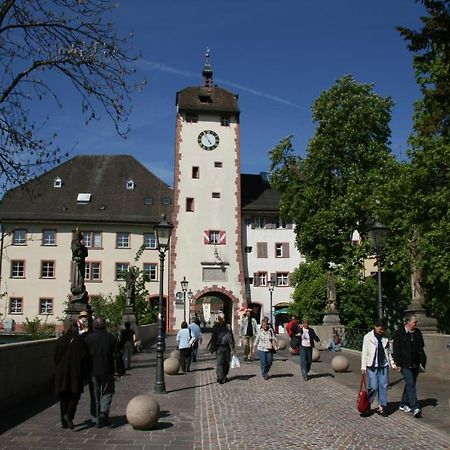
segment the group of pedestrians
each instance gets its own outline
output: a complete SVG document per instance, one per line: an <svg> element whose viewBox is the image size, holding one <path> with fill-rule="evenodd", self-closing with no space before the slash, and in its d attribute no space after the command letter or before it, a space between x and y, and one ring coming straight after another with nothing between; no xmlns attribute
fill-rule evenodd
<svg viewBox="0 0 450 450"><path fill-rule="evenodd" d="M98 317L93 320L93 331L89 332L87 312L82 312L78 320L66 319L64 323L63 335L57 340L54 357L55 365L55 392L59 395L61 422L62 428L74 429L74 420L78 403L85 386L89 386L90 400L90 421L97 427L110 426L109 412L115 389L115 376L117 369L117 357L123 358L126 369L130 367L131 350L135 337L129 323L125 325L123 352L119 349L120 345L118 340L111 334L107 332L105 319Z"/></svg>
<svg viewBox="0 0 450 450"><path fill-rule="evenodd" d="M180 353L180 368L183 373L190 372L191 361L196 363L197 359L198 346L202 341L202 335L198 317L193 317L189 326L185 320L181 324L181 328L178 332L176 338L177 346Z"/></svg>

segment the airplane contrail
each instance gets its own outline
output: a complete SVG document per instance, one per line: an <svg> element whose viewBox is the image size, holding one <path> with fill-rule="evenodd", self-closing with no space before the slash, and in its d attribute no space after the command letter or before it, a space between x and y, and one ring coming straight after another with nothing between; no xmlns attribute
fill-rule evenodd
<svg viewBox="0 0 450 450"><path fill-rule="evenodd" d="M269 99L275 102L296 108L305 111L309 112L308 108L296 104L289 100L253 89L239 84L216 78L219 83L235 88L253 95ZM137 62L145 68L148 68L159 71L192 78L198 78L198 74L178 69L162 63L150 61L142 59Z"/></svg>

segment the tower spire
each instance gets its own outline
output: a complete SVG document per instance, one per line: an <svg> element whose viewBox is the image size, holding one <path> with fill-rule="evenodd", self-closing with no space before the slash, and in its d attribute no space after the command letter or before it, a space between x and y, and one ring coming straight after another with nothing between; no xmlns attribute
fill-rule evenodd
<svg viewBox="0 0 450 450"><path fill-rule="evenodd" d="M213 73L212 68L209 61L210 54L210 50L208 47L206 50L204 67L202 72L203 82L205 87L212 87L213 85Z"/></svg>

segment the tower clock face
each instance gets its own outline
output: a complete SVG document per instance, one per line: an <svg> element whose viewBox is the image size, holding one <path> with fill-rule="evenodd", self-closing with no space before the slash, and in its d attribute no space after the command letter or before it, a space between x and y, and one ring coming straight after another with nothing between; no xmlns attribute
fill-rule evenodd
<svg viewBox="0 0 450 450"><path fill-rule="evenodd" d="M217 133L211 130L205 130L200 133L198 137L198 145L205 150L212 150L216 148L219 144L219 137Z"/></svg>

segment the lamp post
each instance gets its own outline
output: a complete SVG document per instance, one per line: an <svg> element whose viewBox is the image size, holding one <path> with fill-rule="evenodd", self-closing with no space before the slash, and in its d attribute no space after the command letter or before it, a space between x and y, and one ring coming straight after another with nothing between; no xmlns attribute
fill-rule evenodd
<svg viewBox="0 0 450 450"><path fill-rule="evenodd" d="M181 283L183 295L184 315L184 321L186 321L186 295L188 287L188 279L187 281L185 275L182 280Z"/></svg>
<svg viewBox="0 0 450 450"><path fill-rule="evenodd" d="M274 326L273 321L273 315L272 310L273 306L272 305L273 293L275 285L275 284L274 280L270 279L268 282L268 286L270 295L270 322L272 326Z"/></svg>
<svg viewBox="0 0 450 450"><path fill-rule="evenodd" d="M378 311L378 319L383 319L383 307L382 292L381 269L382 255L385 245L387 239L389 234L389 228L380 223L381 222L377 219L372 227L368 232L370 242L372 246L376 253L377 267L378 289L377 309Z"/></svg>
<svg viewBox="0 0 450 450"><path fill-rule="evenodd" d="M165 339L165 335L166 309L164 303L163 295L164 263L165 255L169 247L170 239L173 228L173 225L166 222L165 216L163 216L162 221L154 227L157 241L157 246L159 251L160 265L159 303L158 304L158 333L156 349L157 362L156 367L156 374L154 386L154 392L158 394L166 393L164 375L164 369L163 365L164 361Z"/></svg>

